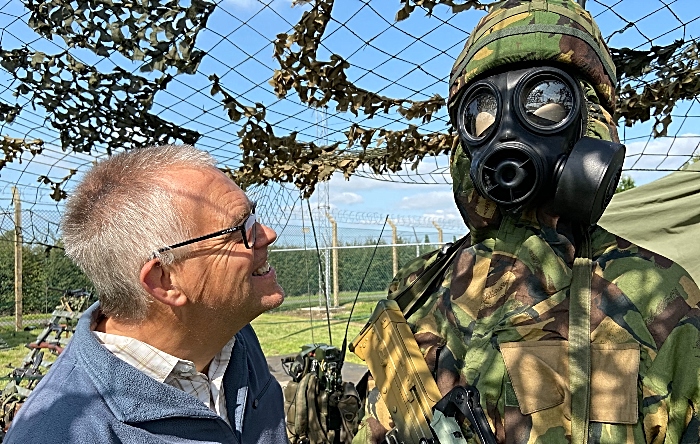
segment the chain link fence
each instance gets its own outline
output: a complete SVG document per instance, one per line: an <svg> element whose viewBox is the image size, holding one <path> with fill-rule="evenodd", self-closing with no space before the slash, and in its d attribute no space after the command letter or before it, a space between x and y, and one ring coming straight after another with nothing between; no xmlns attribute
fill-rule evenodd
<svg viewBox="0 0 700 444"><path fill-rule="evenodd" d="M451 227L446 230L437 222L432 230L425 227L397 227L390 218L386 226L375 224L363 226L338 226L338 222L332 221L330 227L305 225L296 222L287 226L269 252L269 262L275 268L279 282L286 292L286 300L279 310L289 310L318 307L338 307L352 302L356 299L363 301L374 301L386 297L388 287L396 272L415 258L440 247L447 242L453 242L467 232Z"/></svg>
<svg viewBox="0 0 700 444"><path fill-rule="evenodd" d="M58 230L60 215L59 211L25 210L18 219L14 211L0 212L0 330L41 326L49 317L67 290L84 289L88 290L92 288L92 284L65 255L61 243ZM16 293L18 283L21 288L21 293ZM16 259L21 250L21 262ZM16 249L18 241L22 248ZM21 294L21 299L17 300L17 294Z"/></svg>
<svg viewBox="0 0 700 444"><path fill-rule="evenodd" d="M338 307L352 302L357 295L358 300L371 301L383 298L395 272L415 258L463 236L467 230L456 225L430 219L392 216L386 222L376 215L365 213L335 212L325 216L307 214L292 218L284 225L270 224L278 233L278 240L269 248L269 262L275 268L279 281L288 296L279 310L285 311L312 308ZM45 322L58 304L65 291L81 289L92 290L92 284L64 254L59 230L60 210L22 210L19 224L14 209L0 212L0 330L20 329L38 326ZM16 252L17 238L21 244L21 304L17 305L16 290L18 280L16 272Z"/></svg>

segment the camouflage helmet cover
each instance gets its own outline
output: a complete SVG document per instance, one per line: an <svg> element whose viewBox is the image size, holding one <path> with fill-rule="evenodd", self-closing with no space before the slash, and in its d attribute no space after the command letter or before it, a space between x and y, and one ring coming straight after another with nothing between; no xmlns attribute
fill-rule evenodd
<svg viewBox="0 0 700 444"><path fill-rule="evenodd" d="M453 116L457 98L471 80L488 71L515 63L532 62L549 62L570 66L593 85L603 107L610 113L614 112L616 78L615 67L599 29L588 12L572 0L507 0L490 6L488 14L483 17L472 32L455 63L450 76L448 108Z"/></svg>

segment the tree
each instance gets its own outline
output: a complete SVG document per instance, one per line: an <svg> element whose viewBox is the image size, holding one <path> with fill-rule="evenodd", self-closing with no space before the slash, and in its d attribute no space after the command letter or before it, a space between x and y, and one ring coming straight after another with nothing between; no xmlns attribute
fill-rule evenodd
<svg viewBox="0 0 700 444"><path fill-rule="evenodd" d="M631 189L635 188L635 183L632 177L627 175L623 175L616 189L615 194Z"/></svg>
<svg viewBox="0 0 700 444"><path fill-rule="evenodd" d="M92 289L92 285L88 278L66 257L62 248L53 248L47 251L41 246L22 245L22 279L23 313L46 313L51 311L59 302L64 291L74 289ZM0 315L13 315L15 308L14 248L14 232L10 230L0 235Z"/></svg>

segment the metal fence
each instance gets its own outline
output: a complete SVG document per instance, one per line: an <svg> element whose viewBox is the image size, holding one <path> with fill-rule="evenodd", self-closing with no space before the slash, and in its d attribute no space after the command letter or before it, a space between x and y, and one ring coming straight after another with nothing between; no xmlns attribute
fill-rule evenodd
<svg viewBox="0 0 700 444"><path fill-rule="evenodd" d="M358 296L360 300L383 298L396 270L415 258L465 234L465 230L456 225L423 218L391 217L385 222L384 217L365 213L331 212L319 211L315 214L292 215L283 226L272 226L278 233L278 240L270 247L269 261L276 270L279 281L287 293L287 298L280 310L344 305ZM56 210L21 209L19 216L12 209L0 213L0 329L20 329L30 326L38 326L51 315L65 291L80 289L92 290L91 283L64 254L59 231L60 212ZM16 259L19 250L22 258L19 268ZM21 299L17 299L17 286L21 286ZM21 250L16 249L19 240Z"/></svg>
<svg viewBox="0 0 700 444"><path fill-rule="evenodd" d="M347 303L357 296L361 299L377 299L384 297L393 277L399 269L418 257L464 235L465 231L451 226L446 230L437 221L431 229L424 227L398 227L390 218L382 233L382 226L373 224L362 226L341 226L331 217L330 228L326 229L319 224L314 227L296 222L287 226L269 253L269 261L276 270L279 282L285 290L287 298L281 309L289 309L316 305L334 307Z"/></svg>
<svg viewBox="0 0 700 444"><path fill-rule="evenodd" d="M32 210L21 211L17 214L13 211L0 212L0 329L21 329L32 326L41 326L48 318L60 301L65 291L79 289L91 290L92 284L65 256L62 248L58 229L60 217L59 211Z"/></svg>

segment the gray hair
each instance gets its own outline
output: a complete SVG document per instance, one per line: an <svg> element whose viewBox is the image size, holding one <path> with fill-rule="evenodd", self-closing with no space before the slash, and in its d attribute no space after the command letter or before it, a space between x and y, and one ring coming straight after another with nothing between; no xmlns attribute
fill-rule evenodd
<svg viewBox="0 0 700 444"><path fill-rule="evenodd" d="M92 281L98 292L102 312L107 316L120 318L124 321L137 322L144 320L152 297L140 286L139 272L155 249L187 239L189 235L190 222L181 209L163 173L178 167L199 168L215 167L216 162L210 154L188 145L166 145L138 149L118 154L100 162L87 172L68 200L62 222L62 230L66 253ZM171 255L162 255L166 262L174 260Z"/></svg>

